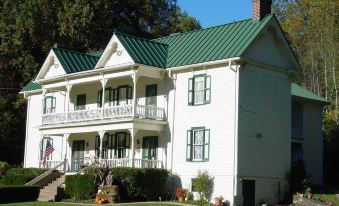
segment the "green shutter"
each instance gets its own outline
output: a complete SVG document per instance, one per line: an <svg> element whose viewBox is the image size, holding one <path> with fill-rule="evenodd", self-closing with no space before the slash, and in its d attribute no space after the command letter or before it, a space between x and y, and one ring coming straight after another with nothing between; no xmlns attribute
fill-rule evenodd
<svg viewBox="0 0 339 206"><path fill-rule="evenodd" d="M99 92L98 90L97 99L97 106L98 108L102 107L102 90L100 90Z"/></svg>
<svg viewBox="0 0 339 206"><path fill-rule="evenodd" d="M204 161L208 161L209 160L210 146L209 148L210 142L210 129L205 129L204 132L204 142L203 155L203 159Z"/></svg>
<svg viewBox="0 0 339 206"><path fill-rule="evenodd" d="M186 160L188 161L192 161L192 130L187 130L187 140L186 155Z"/></svg>
<svg viewBox="0 0 339 206"><path fill-rule="evenodd" d="M189 78L188 85L188 105L193 105L194 103L194 78Z"/></svg>
<svg viewBox="0 0 339 206"><path fill-rule="evenodd" d="M204 97L205 103L210 103L211 101L211 76L206 76L205 79L205 93Z"/></svg>

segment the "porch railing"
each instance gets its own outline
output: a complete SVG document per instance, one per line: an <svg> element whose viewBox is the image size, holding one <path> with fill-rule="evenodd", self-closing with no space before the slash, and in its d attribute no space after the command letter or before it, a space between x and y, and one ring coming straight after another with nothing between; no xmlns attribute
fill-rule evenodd
<svg viewBox="0 0 339 206"><path fill-rule="evenodd" d="M55 170L64 171L65 169L65 165L61 164L66 162L64 162L64 160L57 161L51 160L45 160L47 161L40 160L39 163L39 168L43 168L48 169L54 168Z"/></svg>
<svg viewBox="0 0 339 206"><path fill-rule="evenodd" d="M87 110L71 111L67 113L58 113L42 114L42 125L52 125L70 123L83 122L87 122L99 120L104 119L109 119L122 118L133 117L134 114L133 109L133 105L129 104L127 105L123 105L108 107ZM165 112L164 108L156 107L154 106L136 105L136 117L141 118L160 120L165 120Z"/></svg>

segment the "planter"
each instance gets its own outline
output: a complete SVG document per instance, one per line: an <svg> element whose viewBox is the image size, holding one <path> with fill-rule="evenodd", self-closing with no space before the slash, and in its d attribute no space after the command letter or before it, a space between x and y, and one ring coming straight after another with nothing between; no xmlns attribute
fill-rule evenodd
<svg viewBox="0 0 339 206"><path fill-rule="evenodd" d="M185 200L185 198L181 196L179 197L178 198L179 202L184 202Z"/></svg>
<svg viewBox="0 0 339 206"><path fill-rule="evenodd" d="M220 198L215 198L215 206L221 206L222 204L222 199Z"/></svg>

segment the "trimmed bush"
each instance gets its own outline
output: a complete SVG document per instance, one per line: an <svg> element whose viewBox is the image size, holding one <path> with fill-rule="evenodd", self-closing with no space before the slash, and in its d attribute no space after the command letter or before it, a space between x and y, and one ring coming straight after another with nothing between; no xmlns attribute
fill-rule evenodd
<svg viewBox="0 0 339 206"><path fill-rule="evenodd" d="M21 202L36 201L39 195L40 189L38 186L6 186L4 187L0 187L0 203L4 203Z"/></svg>
<svg viewBox="0 0 339 206"><path fill-rule="evenodd" d="M159 169L147 169L125 168L115 168L111 169L114 181L119 187L120 195L121 200L156 200L160 197L164 197L166 195L167 187L167 181L169 174L167 170Z"/></svg>
<svg viewBox="0 0 339 206"><path fill-rule="evenodd" d="M0 185L8 186L15 185L23 185L41 174L46 171L48 171L46 169L30 168L12 168L7 170L6 174L1 177L0 181Z"/></svg>
<svg viewBox="0 0 339 206"><path fill-rule="evenodd" d="M86 174L82 175L79 174L75 175L70 175L66 176L65 183L65 188L66 194L72 198L73 200L90 199L95 197L96 191L94 183L94 176L91 174Z"/></svg>

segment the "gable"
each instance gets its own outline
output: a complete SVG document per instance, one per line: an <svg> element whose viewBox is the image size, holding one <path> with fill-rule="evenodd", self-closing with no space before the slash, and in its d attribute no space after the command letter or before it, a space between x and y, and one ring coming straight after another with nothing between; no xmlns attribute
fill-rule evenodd
<svg viewBox="0 0 339 206"><path fill-rule="evenodd" d="M55 54L53 50L51 50L48 55L39 72L36 78L36 80L40 79L49 78L57 76L66 74L66 72Z"/></svg>
<svg viewBox="0 0 339 206"><path fill-rule="evenodd" d="M115 32L111 39L100 58L96 66L98 68L106 67L124 64L129 64L137 63L161 68L165 68L166 64L167 52L167 45L149 40L144 39L127 35L117 32Z"/></svg>
<svg viewBox="0 0 339 206"><path fill-rule="evenodd" d="M256 61L267 64L282 68L286 68L295 72L300 72L300 66L291 48L276 19L274 17L263 29L260 33L244 52L243 56Z"/></svg>

